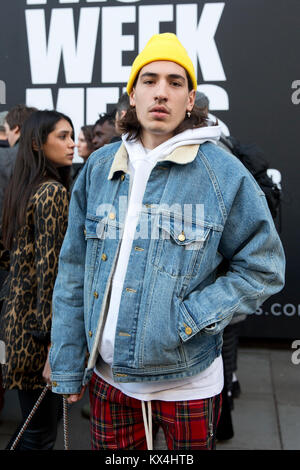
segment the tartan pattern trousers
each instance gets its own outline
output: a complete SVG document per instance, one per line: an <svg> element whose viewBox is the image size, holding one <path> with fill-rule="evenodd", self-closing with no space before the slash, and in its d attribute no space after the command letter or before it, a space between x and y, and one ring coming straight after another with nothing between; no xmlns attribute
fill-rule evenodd
<svg viewBox="0 0 300 470"><path fill-rule="evenodd" d="M92 450L146 450L147 446L143 419L141 401L130 397L108 384L94 373L89 387L91 415L90 419ZM214 397L205 399L185 401L164 401L154 400L150 403L152 407L153 435L155 436L161 425L166 439L168 450L215 450L217 424L220 416L222 399L221 394Z"/></svg>

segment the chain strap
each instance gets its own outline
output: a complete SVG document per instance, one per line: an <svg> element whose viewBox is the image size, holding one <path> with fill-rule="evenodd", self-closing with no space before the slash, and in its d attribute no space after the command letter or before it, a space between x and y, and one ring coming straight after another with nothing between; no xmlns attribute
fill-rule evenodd
<svg viewBox="0 0 300 470"><path fill-rule="evenodd" d="M34 415L47 392L51 388L51 384L47 384L42 391L39 397L21 428L16 438L10 448L10 450L15 450L16 447ZM69 443L68 420L68 405L66 397L64 395L63 400L63 420L64 442L64 449L69 451Z"/></svg>
<svg viewBox="0 0 300 470"><path fill-rule="evenodd" d="M64 394L63 399L63 422L64 442L64 450L69 450L69 431L68 412L68 405L67 398Z"/></svg>

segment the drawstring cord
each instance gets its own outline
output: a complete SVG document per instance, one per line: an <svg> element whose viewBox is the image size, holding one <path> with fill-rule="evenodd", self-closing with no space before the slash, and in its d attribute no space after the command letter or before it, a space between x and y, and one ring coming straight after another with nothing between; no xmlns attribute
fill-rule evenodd
<svg viewBox="0 0 300 470"><path fill-rule="evenodd" d="M147 401L148 409L148 418L147 415L146 410L145 403L146 402L142 401L142 409L144 424L146 438L147 444L147 449L149 450L153 450L153 444L152 425L152 412L151 401Z"/></svg>

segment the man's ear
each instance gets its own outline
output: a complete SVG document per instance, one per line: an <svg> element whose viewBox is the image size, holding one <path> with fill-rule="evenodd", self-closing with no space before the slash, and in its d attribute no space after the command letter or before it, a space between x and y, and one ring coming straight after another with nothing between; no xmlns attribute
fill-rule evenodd
<svg viewBox="0 0 300 470"><path fill-rule="evenodd" d="M10 130L13 131L15 135L21 136L20 135L20 126L16 125L13 129Z"/></svg>
<svg viewBox="0 0 300 470"><path fill-rule="evenodd" d="M135 89L133 88L129 96L130 105L133 106L135 106L136 102L135 104Z"/></svg>
<svg viewBox="0 0 300 470"><path fill-rule="evenodd" d="M193 108L195 103L196 91L194 89L189 92L188 102L187 111L192 111Z"/></svg>

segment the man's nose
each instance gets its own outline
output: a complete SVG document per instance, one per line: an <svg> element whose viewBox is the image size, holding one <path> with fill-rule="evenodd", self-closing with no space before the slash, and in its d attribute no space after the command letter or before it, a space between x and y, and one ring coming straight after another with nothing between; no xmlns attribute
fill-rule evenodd
<svg viewBox="0 0 300 470"><path fill-rule="evenodd" d="M154 99L158 101L167 101L168 97L167 90L167 83L164 81L159 81L156 86L155 89L155 95Z"/></svg>

